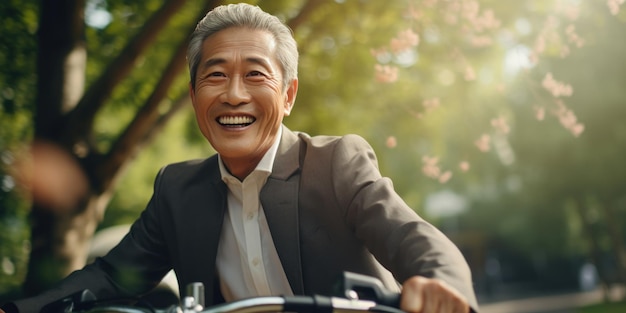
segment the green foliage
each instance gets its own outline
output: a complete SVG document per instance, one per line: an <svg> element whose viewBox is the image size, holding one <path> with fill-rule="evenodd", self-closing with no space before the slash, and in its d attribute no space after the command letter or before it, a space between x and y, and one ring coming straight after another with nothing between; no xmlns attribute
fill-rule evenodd
<svg viewBox="0 0 626 313"><path fill-rule="evenodd" d="M0 28L0 66L2 70L0 77L0 213L0 281L0 294L9 294L16 290L25 276L29 250L29 226L26 219L28 212L28 202L22 190L18 188L16 174L13 169L15 163L19 160L23 145L31 136L31 122L35 85L34 65L36 61L35 36L37 21L37 8L36 1L3 1L0 5L0 14L2 21Z"/></svg>
<svg viewBox="0 0 626 313"><path fill-rule="evenodd" d="M611 302L609 303L604 303L591 305L581 308L576 311L578 313L618 313L626 311L626 302Z"/></svg>

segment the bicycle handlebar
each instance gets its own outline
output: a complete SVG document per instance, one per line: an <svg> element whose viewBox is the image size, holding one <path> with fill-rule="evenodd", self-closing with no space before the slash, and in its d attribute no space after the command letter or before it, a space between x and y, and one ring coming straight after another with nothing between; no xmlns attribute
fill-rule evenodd
<svg viewBox="0 0 626 313"><path fill-rule="evenodd" d="M369 300L358 300L334 297L316 296L287 296L283 297L257 297L230 302L204 308L202 308L198 311L194 310L184 310L177 306L172 306L165 309L149 309L137 307L115 305L103 306L97 306L81 313L146 313L150 312L157 313L187 313L191 312L198 313L254 313L287 312L316 313L320 312L331 313L375 312L386 313L403 313L399 309L381 305Z"/></svg>
<svg viewBox="0 0 626 313"><path fill-rule="evenodd" d="M345 272L336 292L337 296L330 297L318 295L306 296L277 296L257 297L239 300L207 307L204 306L204 286L199 283L191 283L187 289L187 295L181 302L181 306L173 305L164 309L147 308L127 305L105 304L98 304L93 294L86 290L51 304L50 309L41 311L48 313L69 312L84 313L256 313L273 312L332 313L376 312L385 313L402 313L399 309L399 294L387 291L378 279L371 277L353 273Z"/></svg>

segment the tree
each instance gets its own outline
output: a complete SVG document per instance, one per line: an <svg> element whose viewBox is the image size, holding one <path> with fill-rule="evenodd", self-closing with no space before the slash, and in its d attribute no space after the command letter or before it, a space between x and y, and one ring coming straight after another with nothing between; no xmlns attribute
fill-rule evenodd
<svg viewBox="0 0 626 313"><path fill-rule="evenodd" d="M84 91L87 56L87 46L84 21L85 1L43 1L41 5L38 36L37 93L35 104L32 163L23 165L23 171L33 170L25 178L32 190L34 199L31 211L32 223L30 261L24 287L26 294L39 292L70 272L84 264L88 243L103 213L115 183L125 166L169 117L168 113L160 115L157 109L167 95L167 91L184 67L185 42L181 38L151 95L147 98L135 117L111 147L103 152L93 141L95 118L115 88L130 72L137 61L154 42L171 17L182 8L184 1L167 1L146 20L144 25L95 81ZM46 189L56 184L61 190ZM43 176L49 170L51 177Z"/></svg>

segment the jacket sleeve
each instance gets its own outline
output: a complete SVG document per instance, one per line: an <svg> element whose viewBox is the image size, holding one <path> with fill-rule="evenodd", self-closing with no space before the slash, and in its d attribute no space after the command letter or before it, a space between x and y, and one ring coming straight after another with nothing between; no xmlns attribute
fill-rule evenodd
<svg viewBox="0 0 626 313"><path fill-rule="evenodd" d="M376 157L372 148L365 140L357 136L346 136L337 146L333 162L336 184L334 188L337 197L347 209L346 222L381 264L391 271L398 282L402 283L407 279L416 275L443 280L465 296L472 308L477 309L477 303L473 287L470 269L464 257L454 243L433 225L426 221L410 208L396 192L390 179L382 176L378 168ZM341 169L349 169L354 175L345 175Z"/></svg>

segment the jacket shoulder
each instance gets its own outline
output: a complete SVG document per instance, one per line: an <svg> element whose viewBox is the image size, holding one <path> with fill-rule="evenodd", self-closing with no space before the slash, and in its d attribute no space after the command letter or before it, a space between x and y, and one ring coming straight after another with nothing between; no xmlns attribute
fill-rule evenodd
<svg viewBox="0 0 626 313"><path fill-rule="evenodd" d="M219 178L220 177L217 154L205 159L196 159L168 164L161 168L158 174L156 185L161 181L171 181L173 180L179 182L202 180L210 179L215 177Z"/></svg>
<svg viewBox="0 0 626 313"><path fill-rule="evenodd" d="M365 139L359 135L355 134L337 135L321 135L311 136L307 133L299 132L298 137L305 142L309 146L320 148L334 146L338 144L347 145L363 145L370 146Z"/></svg>

